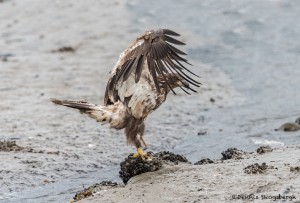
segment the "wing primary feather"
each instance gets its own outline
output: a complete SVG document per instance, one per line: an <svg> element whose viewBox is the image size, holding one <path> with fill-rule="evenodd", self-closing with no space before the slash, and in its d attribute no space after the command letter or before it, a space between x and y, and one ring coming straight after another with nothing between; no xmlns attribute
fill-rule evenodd
<svg viewBox="0 0 300 203"><path fill-rule="evenodd" d="M162 29L164 34L174 36L179 36L181 35L171 30L167 29Z"/></svg>
<svg viewBox="0 0 300 203"><path fill-rule="evenodd" d="M168 44L161 39L156 43L155 42L154 46L157 50L157 51L159 54L159 58L161 59L165 57L165 55L166 57L169 51L167 46L166 45Z"/></svg>
<svg viewBox="0 0 300 203"><path fill-rule="evenodd" d="M160 58L158 50L156 47L157 46L152 46L152 50L154 57L156 60Z"/></svg>
<svg viewBox="0 0 300 203"><path fill-rule="evenodd" d="M165 75L164 74L162 70L158 67L156 63L155 64L156 71L160 73L163 77L168 86L172 92L176 95L175 91L173 89L168 82Z"/></svg>
<svg viewBox="0 0 300 203"><path fill-rule="evenodd" d="M159 57L159 55L157 50L155 46L151 46L151 52L154 58L154 59L158 59Z"/></svg>
<svg viewBox="0 0 300 203"><path fill-rule="evenodd" d="M168 65L167 63L163 61L166 66L170 71L171 73L176 74L171 70L173 69L169 66ZM179 86L184 92L190 95L190 93L186 91L183 87ZM176 77L179 79L180 79L177 75ZM191 89L192 91L196 91L192 89ZM185 78L181 76L183 79ZM191 88L187 88L189 89Z"/></svg>
<svg viewBox="0 0 300 203"><path fill-rule="evenodd" d="M187 87L187 89L188 89L196 93L198 92L190 87Z"/></svg>
<svg viewBox="0 0 300 203"><path fill-rule="evenodd" d="M156 71L154 66L154 62L153 59L152 59L149 57L147 57L147 59L148 69L153 79L156 89L158 92L159 93L160 93L160 89L157 78Z"/></svg>
<svg viewBox="0 0 300 203"><path fill-rule="evenodd" d="M132 65L129 66L128 64L128 68L125 69L127 69L125 73L124 71L123 81L126 81L129 77L133 70L136 69L137 65L138 62L141 56L140 54L138 57L133 60L134 61Z"/></svg>
<svg viewBox="0 0 300 203"><path fill-rule="evenodd" d="M165 64L168 64L170 68L171 68L177 72L175 73L177 73L186 80L193 85L197 87L201 87L198 85L201 85L201 83L195 80L182 71L181 67L176 67L179 65L174 64L171 60L170 58L166 57ZM179 73L177 70L177 69L180 71Z"/></svg>
<svg viewBox="0 0 300 203"><path fill-rule="evenodd" d="M167 45L171 50L172 51L178 54L184 55L188 55L186 53L178 49L170 44L166 43Z"/></svg>
<svg viewBox="0 0 300 203"><path fill-rule="evenodd" d="M157 59L159 60L156 60L158 66L159 64L159 67L163 72L168 73L169 73L165 66L161 61L161 60Z"/></svg>
<svg viewBox="0 0 300 203"><path fill-rule="evenodd" d="M178 60L174 58L174 59L181 67L195 76L200 78L201 77L197 75L182 65Z"/></svg>
<svg viewBox="0 0 300 203"><path fill-rule="evenodd" d="M197 87L199 87L199 85L195 84L191 81L186 78L182 75L175 69L174 69L179 76L183 79L187 81L189 83ZM174 74L175 74L172 69L168 64L167 62L163 61L166 65L167 68ZM193 91L194 92L198 92L190 87L187 87L187 89L189 89ZM181 86L180 87L184 92L186 92Z"/></svg>
<svg viewBox="0 0 300 203"><path fill-rule="evenodd" d="M192 95L187 91L183 88L183 87L179 86L183 91L189 95ZM189 89L189 88L188 87L188 89Z"/></svg>
<svg viewBox="0 0 300 203"><path fill-rule="evenodd" d="M172 57L172 58L182 61L190 65L193 65L191 64L187 61L188 60L184 58L179 56L179 55L174 52L172 52L172 49L170 54Z"/></svg>
<svg viewBox="0 0 300 203"><path fill-rule="evenodd" d="M185 80L189 83L197 87L201 87L199 85L194 83L193 81L194 81L192 78L188 77L188 78L183 75L175 69L173 68L169 65L168 64L167 62L164 62L170 71L174 74L176 74L171 70L173 69L181 78ZM197 82L196 80L195 82Z"/></svg>
<svg viewBox="0 0 300 203"><path fill-rule="evenodd" d="M128 63L130 63L130 60L127 60L121 67L121 69L117 72L115 81L118 81L121 77L123 74L125 70L125 68L123 67L127 66Z"/></svg>
<svg viewBox="0 0 300 203"><path fill-rule="evenodd" d="M139 59L136 67L135 80L135 82L136 84L139 80L143 69L143 65L145 57L143 54Z"/></svg>
<svg viewBox="0 0 300 203"><path fill-rule="evenodd" d="M123 81L125 81L124 79L124 75L128 70L131 66L132 64L135 60L131 59L127 61L122 65L119 75L118 73L118 78L117 76L116 82L117 80L118 82L123 75Z"/></svg>
<svg viewBox="0 0 300 203"><path fill-rule="evenodd" d="M202 83L195 80L185 73L182 69L178 69L179 71L189 79L195 83L199 85L202 85ZM197 87L199 87L198 85ZM175 65L176 65L176 64L175 63Z"/></svg>
<svg viewBox="0 0 300 203"><path fill-rule="evenodd" d="M163 37L165 41L175 44L180 45L184 45L186 44L182 42L169 36L165 35Z"/></svg>

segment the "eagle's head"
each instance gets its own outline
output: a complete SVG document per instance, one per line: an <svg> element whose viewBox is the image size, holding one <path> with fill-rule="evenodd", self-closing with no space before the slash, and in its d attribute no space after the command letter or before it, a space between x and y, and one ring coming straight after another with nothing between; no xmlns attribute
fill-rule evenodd
<svg viewBox="0 0 300 203"><path fill-rule="evenodd" d="M138 39L142 39L147 42L151 42L150 43L156 40L158 40L158 38L163 36L164 32L163 34L163 29L158 29L156 30L150 30L146 31L143 35L138 38Z"/></svg>

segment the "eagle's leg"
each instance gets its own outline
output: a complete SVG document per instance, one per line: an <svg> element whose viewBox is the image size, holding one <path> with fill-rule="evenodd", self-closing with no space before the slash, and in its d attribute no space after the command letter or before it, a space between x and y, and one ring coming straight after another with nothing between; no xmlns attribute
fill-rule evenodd
<svg viewBox="0 0 300 203"><path fill-rule="evenodd" d="M146 144L143 138L144 133L145 129L145 125L142 119L136 119L134 118L129 121L125 129L125 131L127 138L128 143L130 143L134 145L136 147L137 151L133 156L133 158L136 158L141 157L142 160L151 160L154 158L147 153L142 150L142 147L146 147Z"/></svg>
<svg viewBox="0 0 300 203"><path fill-rule="evenodd" d="M148 153L143 151L141 147L140 146L140 145L144 146L144 149L148 148L147 147L146 143L143 138L143 137L145 130L145 126L144 121L140 126L139 131L139 135L141 136L138 136L139 140L138 144L139 143L141 143L137 146L137 152L132 156L135 158L140 157L144 160L151 160L154 158L150 155L148 155Z"/></svg>

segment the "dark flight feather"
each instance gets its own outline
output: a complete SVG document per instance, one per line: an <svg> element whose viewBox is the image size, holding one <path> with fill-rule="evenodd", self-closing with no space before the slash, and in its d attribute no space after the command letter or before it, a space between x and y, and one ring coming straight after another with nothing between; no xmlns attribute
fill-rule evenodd
<svg viewBox="0 0 300 203"><path fill-rule="evenodd" d="M153 67L154 67L153 60L152 60L148 58L147 57L147 61L148 69L153 79L156 89L158 92L159 93L160 93L160 89L158 81L156 72L155 68L150 68Z"/></svg>
<svg viewBox="0 0 300 203"><path fill-rule="evenodd" d="M139 81L142 71L145 58L145 57L143 54L139 59L139 60L137 64L135 76L135 82L137 83Z"/></svg>
<svg viewBox="0 0 300 203"><path fill-rule="evenodd" d="M171 30L167 29L162 29L164 34L169 35L175 36L179 36L181 35Z"/></svg>
<svg viewBox="0 0 300 203"><path fill-rule="evenodd" d="M166 35L163 37L165 41L175 44L180 45L184 45L186 44L169 36Z"/></svg>
<svg viewBox="0 0 300 203"><path fill-rule="evenodd" d="M174 52L181 55L188 55L186 53L169 44L166 45Z"/></svg>
<svg viewBox="0 0 300 203"><path fill-rule="evenodd" d="M175 91L173 89L169 83L166 77L162 71L157 65L155 62L155 68L158 73L159 71L159 75L160 74L163 76L164 80L172 92L176 95Z"/></svg>

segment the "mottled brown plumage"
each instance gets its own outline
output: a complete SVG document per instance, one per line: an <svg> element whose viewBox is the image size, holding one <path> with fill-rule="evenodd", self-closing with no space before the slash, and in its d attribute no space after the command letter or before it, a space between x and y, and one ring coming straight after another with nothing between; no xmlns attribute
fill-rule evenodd
<svg viewBox="0 0 300 203"><path fill-rule="evenodd" d="M104 105L96 105L88 103L84 101L75 101L52 99L54 103L78 109L93 118L102 123L109 123L112 128L119 129L125 128L125 132L128 143L138 148L147 145L143 139L145 127L144 121L149 114L155 110L165 101L168 94L171 91L175 93L173 89L179 87L185 92L189 94L188 90L192 90L191 85L198 87L201 84L189 76L186 72L196 75L186 68L182 63L190 64L180 55L187 55L170 44L183 45L185 44L171 37L180 35L168 29L149 30L143 35L139 37L126 49L121 54L116 64L111 73L106 89L104 101Z"/></svg>

